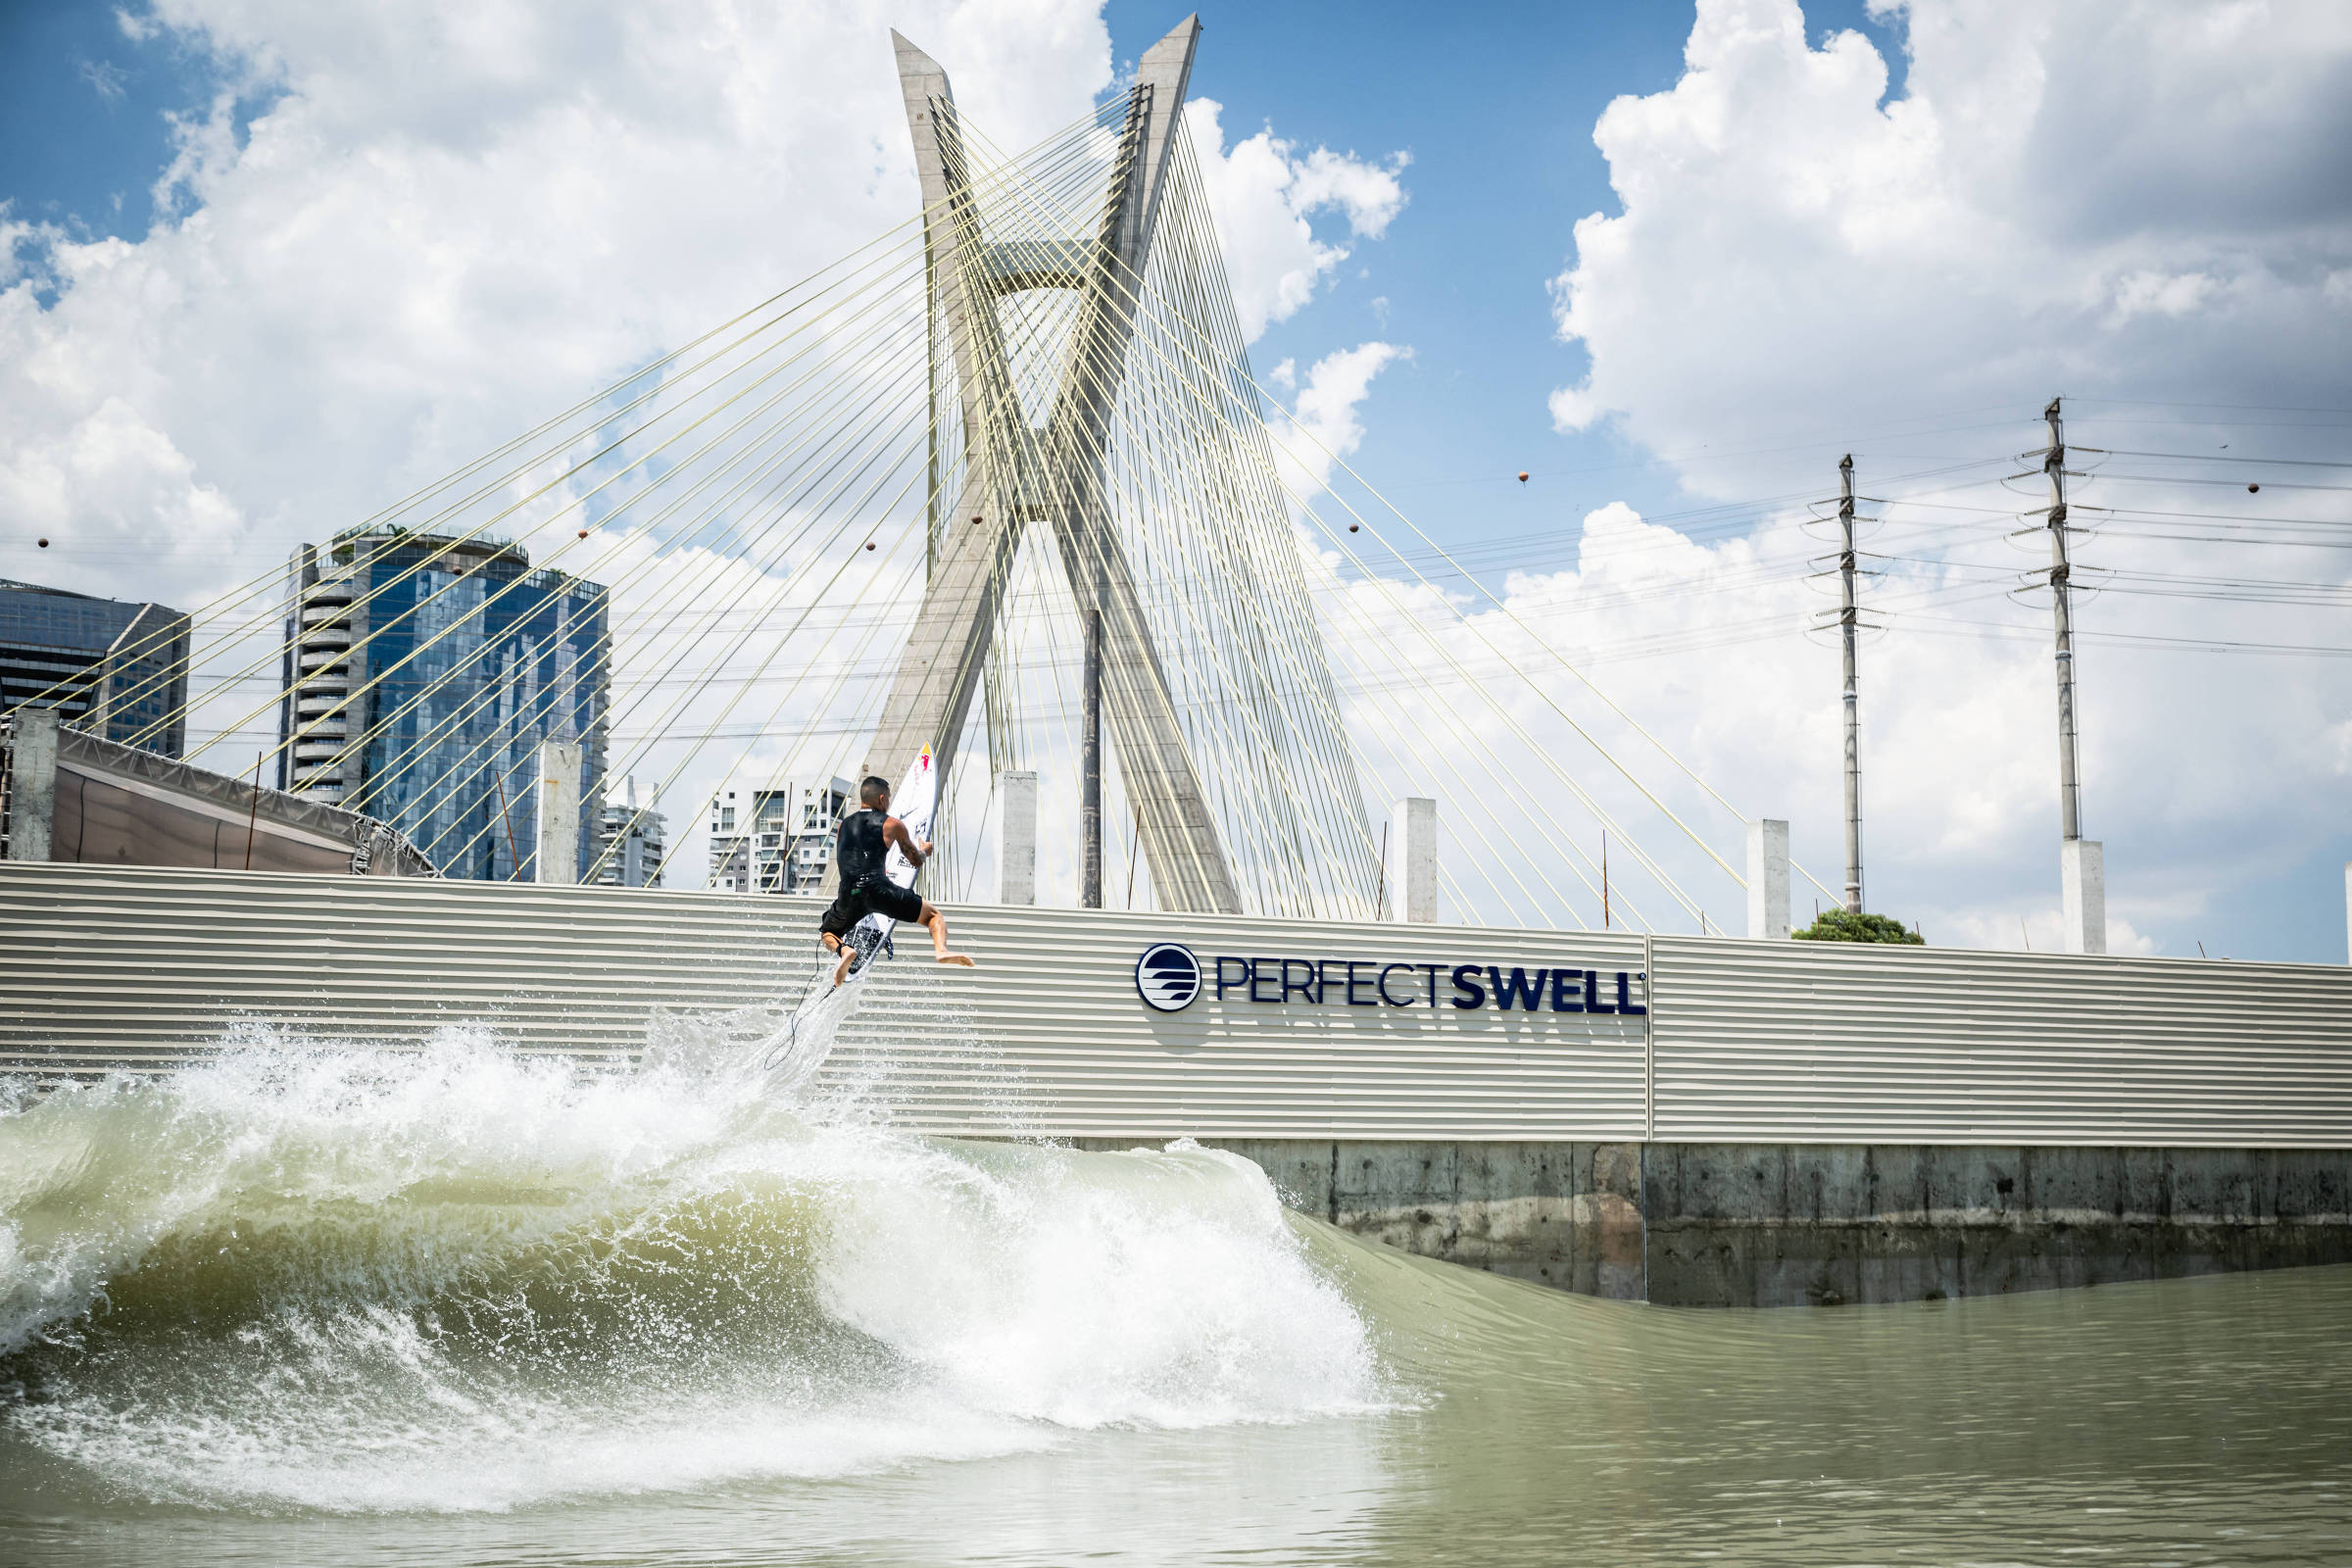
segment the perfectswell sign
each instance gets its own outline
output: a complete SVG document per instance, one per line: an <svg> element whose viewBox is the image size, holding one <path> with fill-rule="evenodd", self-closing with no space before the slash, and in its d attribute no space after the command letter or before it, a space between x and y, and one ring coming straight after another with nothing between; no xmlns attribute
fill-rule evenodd
<svg viewBox="0 0 2352 1568"><path fill-rule="evenodd" d="M1389 961L1325 957L1217 956L1205 963L1185 945L1161 942L1144 950L1136 964L1136 987L1146 1005L1162 1012L1181 1011L1205 994L1220 1003L1231 1001L1283 1005L1335 1005L1440 1008L1640 1016L1647 1013L1646 972L1561 965L1535 966L1470 962Z"/></svg>

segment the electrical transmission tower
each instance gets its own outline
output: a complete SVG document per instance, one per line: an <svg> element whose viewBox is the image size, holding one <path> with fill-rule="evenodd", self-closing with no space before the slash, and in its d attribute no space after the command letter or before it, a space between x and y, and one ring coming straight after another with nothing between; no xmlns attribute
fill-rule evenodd
<svg viewBox="0 0 2352 1568"><path fill-rule="evenodd" d="M1876 520L1857 516L1851 454L1839 463L1840 486L1838 514L1838 549L1835 558L1839 581L1839 608L1826 612L1816 629L1834 624L1838 628L1842 658L1842 756L1845 871L1843 906L1856 914L1863 909L1861 793L1858 702L1858 633L1878 626L1863 620L1857 593L1858 578L1862 575L1856 542L1856 522Z"/></svg>
<svg viewBox="0 0 2352 1568"><path fill-rule="evenodd" d="M2046 524L2051 546L2049 580L2053 595L2063 840L2071 842L2080 839L2080 789L2078 763L2075 673L2072 648L2071 566L2069 556L2067 492L2061 399L2054 398L2044 411L2050 438L2043 465L2050 488Z"/></svg>
<svg viewBox="0 0 2352 1568"><path fill-rule="evenodd" d="M1842 650L1843 784L1845 861L1844 904L1849 912L1859 913L1863 909L1861 810L1857 673L1858 613L1856 596L1855 501L1851 454L1841 458L1839 514L1841 597L1839 614Z"/></svg>
<svg viewBox="0 0 2352 1568"><path fill-rule="evenodd" d="M2049 436L2042 466L2050 488L2045 523L2051 547L2049 581L2053 598L2061 802L2063 912L2067 950L2080 953L2105 952L2103 858L2100 845L2081 837L2076 673L2074 663L2066 456L2061 398L2053 398L2044 411Z"/></svg>

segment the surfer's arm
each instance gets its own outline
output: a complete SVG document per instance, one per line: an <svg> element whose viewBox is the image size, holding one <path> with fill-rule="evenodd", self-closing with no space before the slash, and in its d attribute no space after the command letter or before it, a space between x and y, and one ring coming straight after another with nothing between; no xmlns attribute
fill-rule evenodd
<svg viewBox="0 0 2352 1568"><path fill-rule="evenodd" d="M896 817L890 817L885 822L883 831L886 843L897 845L906 857L910 864L919 868L928 859L929 846L916 846L902 820Z"/></svg>

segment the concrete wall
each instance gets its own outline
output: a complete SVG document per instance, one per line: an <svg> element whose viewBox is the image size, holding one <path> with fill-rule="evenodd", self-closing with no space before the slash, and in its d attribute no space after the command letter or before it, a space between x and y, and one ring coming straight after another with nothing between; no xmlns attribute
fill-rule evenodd
<svg viewBox="0 0 2352 1568"><path fill-rule="evenodd" d="M1781 1305L1926 1299L2352 1260L2352 1152L2312 1150L1684 1144L1647 1146L1642 1162L1646 1274L1650 1300L1691 1305Z"/></svg>
<svg viewBox="0 0 2352 1568"><path fill-rule="evenodd" d="M1584 1294L1688 1306L1776 1306L1919 1300L2239 1270L2352 1262L2352 1151L1812 1145L1203 1140L1258 1162L1294 1206L1358 1235L1413 1252ZM1118 1140L1088 1140L1085 1148L1129 1147Z"/></svg>
<svg viewBox="0 0 2352 1568"><path fill-rule="evenodd" d="M1581 1294L1619 1299L1644 1298L1640 1145L1627 1143L1345 1142L1205 1139L1200 1142L1244 1155L1265 1169L1289 1205L1355 1234L1402 1250ZM1081 1148L1133 1148L1133 1141L1082 1140Z"/></svg>

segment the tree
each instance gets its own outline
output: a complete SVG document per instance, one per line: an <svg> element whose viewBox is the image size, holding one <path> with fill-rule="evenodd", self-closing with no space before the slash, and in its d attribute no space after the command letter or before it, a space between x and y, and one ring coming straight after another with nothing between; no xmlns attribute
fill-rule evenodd
<svg viewBox="0 0 2352 1568"><path fill-rule="evenodd" d="M1924 945L1924 939L1897 920L1880 914L1851 912L1840 906L1820 911L1813 926L1790 933L1794 940L1910 945Z"/></svg>

